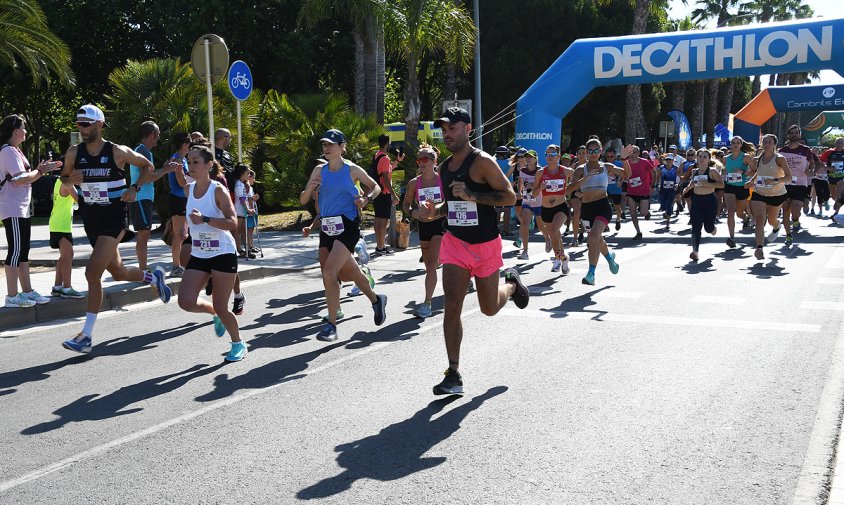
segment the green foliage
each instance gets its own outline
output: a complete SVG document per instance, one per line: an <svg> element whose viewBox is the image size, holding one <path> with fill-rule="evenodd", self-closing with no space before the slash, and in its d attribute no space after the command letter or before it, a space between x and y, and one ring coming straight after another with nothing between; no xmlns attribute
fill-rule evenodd
<svg viewBox="0 0 844 505"><path fill-rule="evenodd" d="M820 141L820 145L830 148L834 147L835 141L838 138L844 136L844 130L840 129L834 129L834 130L822 136Z"/></svg>

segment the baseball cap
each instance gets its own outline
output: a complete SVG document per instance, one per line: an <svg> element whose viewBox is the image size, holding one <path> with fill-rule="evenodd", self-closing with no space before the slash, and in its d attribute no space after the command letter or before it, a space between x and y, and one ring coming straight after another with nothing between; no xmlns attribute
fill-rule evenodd
<svg viewBox="0 0 844 505"><path fill-rule="evenodd" d="M677 149L677 146L672 144L672 145L669 146L669 149Z"/></svg>
<svg viewBox="0 0 844 505"><path fill-rule="evenodd" d="M516 153L516 156L519 157L523 157L527 154L527 150L524 148L519 148Z"/></svg>
<svg viewBox="0 0 844 505"><path fill-rule="evenodd" d="M669 153L670 154L665 155L664 158L666 160L670 159L673 160L675 159L674 155Z"/></svg>
<svg viewBox="0 0 844 505"><path fill-rule="evenodd" d="M525 155L530 157L537 158L538 158L537 154L535 150L528 150Z"/></svg>
<svg viewBox="0 0 844 505"><path fill-rule="evenodd" d="M561 160L564 159L570 160L572 159L572 155L568 153L565 153L561 155Z"/></svg>
<svg viewBox="0 0 844 505"><path fill-rule="evenodd" d="M498 146L495 150L495 154L502 154L506 155L509 154L509 148L505 146Z"/></svg>
<svg viewBox="0 0 844 505"><path fill-rule="evenodd" d="M471 118L469 114L465 109L458 107L448 107L442 117L434 121L434 128L441 128L442 123L450 123L463 122L467 124L471 124Z"/></svg>
<svg viewBox="0 0 844 505"><path fill-rule="evenodd" d="M344 134L340 131L336 129L330 129L324 133L319 142L327 142L335 144L340 144L347 143Z"/></svg>
<svg viewBox="0 0 844 505"><path fill-rule="evenodd" d="M100 121L104 123L104 126L109 126L105 121L104 113L100 108L92 104L88 104L81 106L77 112L76 121Z"/></svg>

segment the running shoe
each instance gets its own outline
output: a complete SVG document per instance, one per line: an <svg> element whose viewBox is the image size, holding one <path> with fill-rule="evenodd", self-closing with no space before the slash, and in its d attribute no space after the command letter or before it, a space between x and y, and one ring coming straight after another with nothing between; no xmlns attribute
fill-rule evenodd
<svg viewBox="0 0 844 505"><path fill-rule="evenodd" d="M644 217L645 220L650 220L651 215L649 212L645 214Z"/></svg>
<svg viewBox="0 0 844 505"><path fill-rule="evenodd" d="M713 228L711 232L709 233L713 236L715 236L717 233L717 227L713 226Z"/></svg>
<svg viewBox="0 0 844 505"><path fill-rule="evenodd" d="M357 243L355 247L355 251L358 257L359 262L361 265L365 265L369 262L370 258L370 254L368 253L365 241L361 238Z"/></svg>
<svg viewBox="0 0 844 505"><path fill-rule="evenodd" d="M390 248L387 246L383 247L385 248L380 249L376 248L375 253L379 255L393 255L394 251Z"/></svg>
<svg viewBox="0 0 844 505"><path fill-rule="evenodd" d="M571 243L571 247L576 247L580 246L580 241L577 240L577 238L573 238L572 242Z"/></svg>
<svg viewBox="0 0 844 505"><path fill-rule="evenodd" d="M336 341L338 337L336 329L336 325L329 322L327 322L318 333L316 338L321 341L331 342Z"/></svg>
<svg viewBox="0 0 844 505"><path fill-rule="evenodd" d="M535 220L532 216L529 225L529 230L534 230L535 226Z"/></svg>
<svg viewBox="0 0 844 505"><path fill-rule="evenodd" d="M247 347L244 342L240 341L241 342L232 342L230 352L225 356L224 360L227 362L236 362L240 361L244 359L248 353Z"/></svg>
<svg viewBox="0 0 844 505"><path fill-rule="evenodd" d="M747 216L746 215L743 219L743 221L742 225L743 229L747 229L750 225L750 218Z"/></svg>
<svg viewBox="0 0 844 505"><path fill-rule="evenodd" d="M634 235L633 240L641 240L642 238L642 234L641 232L637 232L635 236Z"/></svg>
<svg viewBox="0 0 844 505"><path fill-rule="evenodd" d="M339 321L340 320L344 318L344 313L342 309L343 308L338 308L336 312L336 316L335 320ZM327 314L322 317L322 321L325 322L330 322Z"/></svg>
<svg viewBox="0 0 844 505"><path fill-rule="evenodd" d="M621 225L620 221L617 220L615 223L615 230L618 231L621 229Z"/></svg>
<svg viewBox="0 0 844 505"><path fill-rule="evenodd" d="M779 225L778 227L774 228L767 236L766 238L768 243L772 243L773 242L777 239L780 229Z"/></svg>
<svg viewBox="0 0 844 505"><path fill-rule="evenodd" d="M730 237L726 240L726 244L727 244L729 248L734 248L736 247L736 243L734 239L731 237Z"/></svg>
<svg viewBox="0 0 844 505"><path fill-rule="evenodd" d="M697 253L693 251L694 252L690 253L690 259L694 262L698 262L699 258L698 254Z"/></svg>
<svg viewBox="0 0 844 505"><path fill-rule="evenodd" d="M801 227L799 220L794 220L792 228L793 228L793 232L797 232L800 231Z"/></svg>
<svg viewBox="0 0 844 505"><path fill-rule="evenodd" d="M250 259L256 259L257 257L257 255L251 251L248 251L246 255L247 258Z"/></svg>
<svg viewBox="0 0 844 505"><path fill-rule="evenodd" d="M468 283L467 289L467 293L470 293L474 291L475 289L474 283L472 279L470 279Z"/></svg>
<svg viewBox="0 0 844 505"><path fill-rule="evenodd" d="M567 275L570 271L569 262L568 258L564 258L561 262L561 272L563 275Z"/></svg>
<svg viewBox="0 0 844 505"><path fill-rule="evenodd" d="M12 297L6 295L5 303L5 307L10 308L26 308L33 307L36 303L23 295L22 293L18 293L18 294Z"/></svg>
<svg viewBox="0 0 844 505"><path fill-rule="evenodd" d="M518 257L519 260L529 260L529 256L527 251L522 251Z"/></svg>
<svg viewBox="0 0 844 505"><path fill-rule="evenodd" d="M91 352L92 346L92 341L91 337L83 334L84 333L79 333L76 337L64 341L62 344L64 348L80 353L86 354Z"/></svg>
<svg viewBox="0 0 844 505"><path fill-rule="evenodd" d="M757 260L761 260L764 259L764 255L762 247L757 247L755 251L754 255Z"/></svg>
<svg viewBox="0 0 844 505"><path fill-rule="evenodd" d="M515 303L518 308L523 309L527 307L530 299L530 293L527 287L521 282L519 272L513 268L509 268L504 271L504 281L515 285L515 289L513 294L510 299Z"/></svg>
<svg viewBox="0 0 844 505"><path fill-rule="evenodd" d="M830 208L828 201L824 203L824 210L828 211Z"/></svg>
<svg viewBox="0 0 844 505"><path fill-rule="evenodd" d="M619 266L615 261L615 257L616 257L615 253L609 253L608 257L606 258L608 263L609 269L610 270L612 274L617 274L619 270Z"/></svg>
<svg viewBox="0 0 844 505"><path fill-rule="evenodd" d="M62 298L75 299L80 299L85 297L85 295L77 291L74 288L71 287L67 288L63 288L60 295Z"/></svg>
<svg viewBox="0 0 844 505"><path fill-rule="evenodd" d="M383 324L386 318L386 309L387 299L386 295L376 295L377 300L372 306L374 314L374 321L377 327Z"/></svg>
<svg viewBox="0 0 844 505"><path fill-rule="evenodd" d="M519 248L523 247L522 246L522 242L521 238L519 238L513 242L514 247Z"/></svg>
<svg viewBox="0 0 844 505"><path fill-rule="evenodd" d="M55 287L55 286L51 288L51 296L54 297L61 297L62 287Z"/></svg>
<svg viewBox="0 0 844 505"><path fill-rule="evenodd" d="M590 285L594 286L595 284L595 277L594 273L588 273L583 277L582 282L582 284L586 285Z"/></svg>
<svg viewBox="0 0 844 505"><path fill-rule="evenodd" d="M349 291L348 296L354 297L358 296L362 294L362 291L357 286L353 286L351 290Z"/></svg>
<svg viewBox="0 0 844 505"><path fill-rule="evenodd" d="M232 312L236 315L240 315L243 313L245 302L245 296L241 295L239 296L235 295L233 299L233 303Z"/></svg>
<svg viewBox="0 0 844 505"><path fill-rule="evenodd" d="M815 215L815 211L813 207L809 212L808 215L814 216Z"/></svg>
<svg viewBox="0 0 844 505"><path fill-rule="evenodd" d="M172 292L165 280L166 276L162 267L158 266L153 270L153 280L152 284L158 293L159 297L163 303L169 303L172 293Z"/></svg>
<svg viewBox="0 0 844 505"><path fill-rule="evenodd" d="M364 265L361 269L368 281L371 288L374 288L376 283L374 278L371 273L370 268Z"/></svg>
<svg viewBox="0 0 844 505"><path fill-rule="evenodd" d="M545 252L547 253L551 252L552 248L552 244L551 243L550 238L546 237L545 240Z"/></svg>
<svg viewBox="0 0 844 505"><path fill-rule="evenodd" d="M463 394L464 390L463 389L462 377L458 371L448 368L444 373L445 377L441 382L433 387L433 394L436 395Z"/></svg>
<svg viewBox="0 0 844 505"><path fill-rule="evenodd" d="M226 330L219 316L215 315L213 317L213 323L214 331L217 337L221 337L225 335Z"/></svg>
<svg viewBox="0 0 844 505"><path fill-rule="evenodd" d="M792 245L793 243L793 238L791 234L787 234L785 240L785 245L788 246Z"/></svg>
<svg viewBox="0 0 844 505"><path fill-rule="evenodd" d="M212 280L210 277L205 288L205 292L206 296L211 296L212 294L213 287Z"/></svg>
<svg viewBox="0 0 844 505"><path fill-rule="evenodd" d="M18 293L36 304L42 305L50 302L50 298L42 296L37 291L33 290L25 293L24 292Z"/></svg>
<svg viewBox="0 0 844 505"><path fill-rule="evenodd" d="M261 252L261 251L258 247L252 246L249 249L250 252L257 254Z"/></svg>
<svg viewBox="0 0 844 505"><path fill-rule="evenodd" d="M175 267L171 269L169 276L171 278L180 278L184 274L185 270L184 268L179 266L180 267Z"/></svg>
<svg viewBox="0 0 844 505"><path fill-rule="evenodd" d="M562 263L560 259L556 257L553 261L552 265L551 272L559 272L561 269Z"/></svg>
<svg viewBox="0 0 844 505"><path fill-rule="evenodd" d="M424 303L417 304L414 310L413 314L415 317L424 319L432 316L433 314L432 308L430 304L422 302Z"/></svg>

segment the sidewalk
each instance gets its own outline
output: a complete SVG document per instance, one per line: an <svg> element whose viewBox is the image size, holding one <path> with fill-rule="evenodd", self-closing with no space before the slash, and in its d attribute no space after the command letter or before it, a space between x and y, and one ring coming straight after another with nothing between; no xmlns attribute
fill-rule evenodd
<svg viewBox="0 0 844 505"><path fill-rule="evenodd" d="M310 269L318 267L318 234L303 239L301 232L260 232L260 243L256 235L255 245L262 247L263 253L253 260L239 259L239 272L241 280L250 280ZM86 306L86 299L70 299L52 298L50 303L26 309L0 307L0 331L22 327L37 323L84 315ZM54 267L60 252L49 247L49 229L47 225L32 226L30 265L33 270L50 270L31 273L32 288L45 296L49 296L55 276ZM133 282L115 282L106 270L103 281L104 296L102 311L141 302L157 299L150 286ZM74 247L74 267L72 273L72 285L79 292L88 292L84 269L92 251L80 222L73 225ZM148 249L148 264L150 268L161 266L169 274L172 263L170 249L161 239L161 235L153 235L150 239ZM120 244L119 249L125 264L137 266L134 241ZM369 245L370 253L374 248L374 236L372 230L363 230L363 235ZM167 278L174 295L178 293L180 278ZM415 233L411 235L411 245L418 245L418 237ZM6 243L3 239L1 257L5 258Z"/></svg>

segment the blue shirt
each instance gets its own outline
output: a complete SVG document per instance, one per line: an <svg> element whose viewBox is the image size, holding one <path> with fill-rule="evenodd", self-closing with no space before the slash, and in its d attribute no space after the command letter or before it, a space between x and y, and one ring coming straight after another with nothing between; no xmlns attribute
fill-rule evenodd
<svg viewBox="0 0 844 505"><path fill-rule="evenodd" d="M358 209L355 202L359 195L358 189L351 177L349 164L344 164L337 172L333 172L328 168L328 164L324 165L321 171L321 183L318 201L321 217L338 216L342 215L351 220L358 219Z"/></svg>
<svg viewBox="0 0 844 505"><path fill-rule="evenodd" d="M154 184L150 182L141 186L140 190L137 194L137 200L154 200ZM153 153L143 144L139 144L135 149L135 151L141 154L151 162L153 162ZM130 178L131 184L136 184L137 181L140 175L140 171L139 167L130 164Z"/></svg>
<svg viewBox="0 0 844 505"><path fill-rule="evenodd" d="M509 159L495 159L498 164L500 168L505 175L506 176L510 168L510 164ZM513 174L511 174L508 178L510 182L513 182Z"/></svg>
<svg viewBox="0 0 844 505"><path fill-rule="evenodd" d="M170 189L170 194L182 198L186 198L187 196L184 191L184 189L179 185L177 177L173 171L168 174L168 178ZM186 177L189 173L188 164L186 158L182 158L183 172ZM176 159L180 156L178 154L174 154L171 158Z"/></svg>
<svg viewBox="0 0 844 505"><path fill-rule="evenodd" d="M622 193L621 188L618 182L619 178L618 176L612 174L608 174L608 180L607 193L610 195L619 195ZM613 164L619 168L623 167L623 163L618 160L614 160Z"/></svg>

